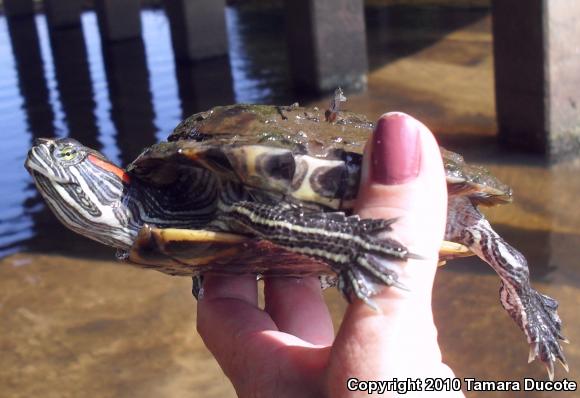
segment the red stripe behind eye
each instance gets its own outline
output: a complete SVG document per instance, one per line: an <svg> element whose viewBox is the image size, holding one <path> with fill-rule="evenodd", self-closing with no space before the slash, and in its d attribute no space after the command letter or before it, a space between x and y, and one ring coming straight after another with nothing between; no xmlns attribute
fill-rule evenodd
<svg viewBox="0 0 580 398"><path fill-rule="evenodd" d="M130 184L130 176L122 169L97 157L93 155L89 154L88 156L88 160L95 165L107 171L114 173L118 177L126 184Z"/></svg>

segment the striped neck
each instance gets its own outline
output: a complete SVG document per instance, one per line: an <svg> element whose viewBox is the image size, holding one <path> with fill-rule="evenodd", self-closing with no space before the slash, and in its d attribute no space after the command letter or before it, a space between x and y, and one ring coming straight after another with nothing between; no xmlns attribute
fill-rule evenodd
<svg viewBox="0 0 580 398"><path fill-rule="evenodd" d="M146 224L158 227L197 228L205 226L215 215L217 184L215 177L204 169L187 169L177 175L174 181L162 186L150 185L130 176L122 169L111 163L101 154L71 139L41 139L36 142L29 152L25 165L32 176L38 189L53 212L65 226L78 233L107 245L126 250L132 246L140 229Z"/></svg>
<svg viewBox="0 0 580 398"><path fill-rule="evenodd" d="M126 248L130 247L141 225L138 215L129 212L126 203L132 201L130 197L130 178L124 171L108 161L102 154L83 146L76 141L68 138L58 140L44 139L38 140L29 152L25 165L32 176L39 191L52 211L63 224L72 230L107 245L119 248Z"/></svg>

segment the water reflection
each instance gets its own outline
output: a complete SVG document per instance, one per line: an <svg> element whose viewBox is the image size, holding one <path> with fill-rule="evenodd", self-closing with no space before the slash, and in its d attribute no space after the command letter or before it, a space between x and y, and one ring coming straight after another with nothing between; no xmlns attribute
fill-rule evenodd
<svg viewBox="0 0 580 398"><path fill-rule="evenodd" d="M21 17L15 21L6 21L15 64L15 69L18 74L18 84L20 95L23 100L23 106L26 113L26 120L29 130L34 138L54 135L53 125L54 119L54 114L49 101L49 91L47 85L35 17Z"/></svg>
<svg viewBox="0 0 580 398"><path fill-rule="evenodd" d="M230 69L230 64L229 57L216 57L202 62L192 63L188 63L176 62L175 68L178 84L183 118L197 112L209 109L215 106L234 102L234 95Z"/></svg>
<svg viewBox="0 0 580 398"><path fill-rule="evenodd" d="M0 227L0 255L18 250L20 242L29 239L34 233L32 229L34 222L29 215L29 210L41 207L39 195L21 167L26 149L35 137L54 136L54 113L49 101L49 92L45 75L38 32L35 19L32 15L13 21L0 21L0 29L4 30L5 34L0 34L0 39L10 37L10 49L7 41L0 41L0 82L1 86L0 113L4 122L2 123L4 144L2 154L5 160L4 172L0 178L2 189ZM15 70L18 76L11 75L7 72ZM20 127L26 125L26 130ZM12 66L7 63L13 61Z"/></svg>
<svg viewBox="0 0 580 398"><path fill-rule="evenodd" d="M226 16L231 66L236 102L248 103L289 104L299 99L294 95L291 83L288 77L289 73L285 43L285 27L283 10L279 8L266 6L247 9L230 7L226 8Z"/></svg>
<svg viewBox="0 0 580 398"><path fill-rule="evenodd" d="M99 133L95 113L96 106L90 73L84 34L80 26L63 29L54 29L49 31L50 46L54 62L56 82L59 95L59 99L66 117L65 121L69 132L69 136L74 138L86 145L99 150L103 147L98 137Z"/></svg>
<svg viewBox="0 0 580 398"><path fill-rule="evenodd" d="M149 73L146 60L144 42L140 39L120 41L103 46L103 56L105 67L111 107L111 117L116 129L117 145L121 153L121 162L124 166L129 163L141 152L143 148L152 144L156 141L155 135L157 128L154 123L155 115L149 81Z"/></svg>

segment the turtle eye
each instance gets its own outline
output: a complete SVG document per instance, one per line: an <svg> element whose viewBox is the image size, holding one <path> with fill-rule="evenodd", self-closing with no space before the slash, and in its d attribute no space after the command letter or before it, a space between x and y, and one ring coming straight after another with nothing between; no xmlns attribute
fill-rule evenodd
<svg viewBox="0 0 580 398"><path fill-rule="evenodd" d="M62 160L67 161L71 161L75 159L78 155L77 151L74 147L70 146L66 146L62 148L56 153L56 154L59 159Z"/></svg>

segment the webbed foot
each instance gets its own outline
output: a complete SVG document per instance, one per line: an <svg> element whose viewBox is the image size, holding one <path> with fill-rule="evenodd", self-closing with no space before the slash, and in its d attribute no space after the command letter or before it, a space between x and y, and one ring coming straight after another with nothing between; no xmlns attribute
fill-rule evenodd
<svg viewBox="0 0 580 398"><path fill-rule="evenodd" d="M398 266L394 260L376 256L376 255L366 253L358 256L352 267L340 273L338 283L338 287L349 302L352 301L353 296L361 300L378 312L380 312L379 308L371 298L378 293L381 287L385 285L399 288L403 290L409 290L399 280Z"/></svg>
<svg viewBox="0 0 580 398"><path fill-rule="evenodd" d="M568 366L559 340L568 342L561 332L561 320L557 313L558 302L550 297L542 294L530 287L527 291L517 294L502 284L500 295L502 305L526 335L530 348L528 361L531 362L536 358L540 359L546 367L550 380L554 379L554 364L557 359L568 372ZM527 303L524 305L518 305L518 302Z"/></svg>

